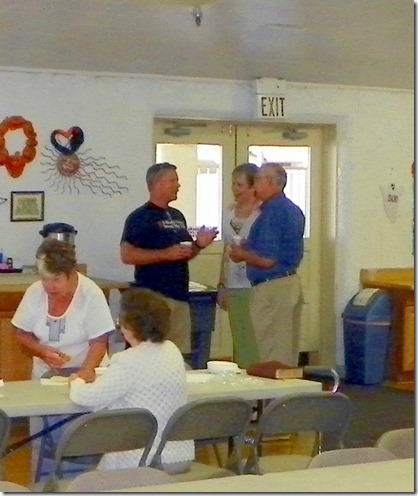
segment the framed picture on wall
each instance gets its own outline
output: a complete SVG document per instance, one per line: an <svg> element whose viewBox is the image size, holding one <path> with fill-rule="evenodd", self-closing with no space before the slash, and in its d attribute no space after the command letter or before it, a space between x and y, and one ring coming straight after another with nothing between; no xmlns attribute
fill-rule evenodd
<svg viewBox="0 0 418 496"><path fill-rule="evenodd" d="M10 212L10 222L33 221L44 221L44 191L11 191Z"/></svg>

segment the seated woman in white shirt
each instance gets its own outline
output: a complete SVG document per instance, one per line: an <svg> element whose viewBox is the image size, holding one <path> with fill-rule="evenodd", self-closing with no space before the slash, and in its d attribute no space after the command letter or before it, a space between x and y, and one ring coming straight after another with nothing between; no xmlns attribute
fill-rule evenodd
<svg viewBox="0 0 418 496"><path fill-rule="evenodd" d="M94 379L94 369L107 359L106 353L109 337L115 327L109 307L103 292L95 282L77 271L77 260L74 246L67 242L46 238L36 251L36 262L40 279L28 287L11 321L16 331L16 338L26 353L33 357L32 379L39 379L46 373L52 372L57 375L69 375L69 370L78 369L78 374L88 382ZM46 421L50 426L61 420L66 416L50 416L46 418L30 417L30 431L33 435L46 426ZM40 438L32 440L32 468L34 472L37 466L40 447ZM41 460L42 466L41 480L48 472L51 459ZM50 432L56 444L61 435L62 428Z"/></svg>
<svg viewBox="0 0 418 496"><path fill-rule="evenodd" d="M159 295L147 289L136 289L133 291L127 290L122 294L121 303L120 325L122 334L131 347L112 356L108 368L91 383L87 383L75 374L70 377L70 397L76 403L96 410L104 408L114 409L136 407L149 409L158 420L158 432L146 464L150 463L160 440L162 431L172 413L187 402L186 377L185 365L181 352L173 342L164 339L168 332L170 311L169 307ZM168 442L162 454L162 464L174 464L181 466L183 461L185 467L194 460L194 441ZM132 450L116 453L110 453L103 456L97 468L105 470L137 467L143 450Z"/></svg>

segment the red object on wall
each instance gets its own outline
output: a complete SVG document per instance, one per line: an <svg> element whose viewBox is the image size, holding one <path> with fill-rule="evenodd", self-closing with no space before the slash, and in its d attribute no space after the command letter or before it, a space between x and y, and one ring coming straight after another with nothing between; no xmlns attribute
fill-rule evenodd
<svg viewBox="0 0 418 496"><path fill-rule="evenodd" d="M15 178L20 176L23 172L25 166L35 158L36 154L37 136L34 130L32 123L20 116L13 116L5 118L0 124L0 165L4 165L10 175ZM26 137L25 147L21 153L17 152L14 155L10 155L6 147L5 136L9 131L19 130L17 129L22 129Z"/></svg>

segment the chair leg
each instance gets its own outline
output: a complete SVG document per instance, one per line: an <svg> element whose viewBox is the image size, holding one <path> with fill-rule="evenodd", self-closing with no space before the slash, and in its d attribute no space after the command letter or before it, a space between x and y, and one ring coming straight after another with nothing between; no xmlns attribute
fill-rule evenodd
<svg viewBox="0 0 418 496"><path fill-rule="evenodd" d="M41 439L40 448L38 454L37 464L35 476L35 483L39 481L42 475L46 475L42 473L42 468L45 454L48 449L51 450L55 445L52 435L49 431L43 435ZM49 424L46 417L42 417L43 425L43 429L49 428Z"/></svg>
<svg viewBox="0 0 418 496"><path fill-rule="evenodd" d="M213 444L214 451L218 465L221 467L223 466L222 457L219 445L217 444Z"/></svg>
<svg viewBox="0 0 418 496"><path fill-rule="evenodd" d="M257 421L259 420L263 412L264 406L264 400L257 400L257 405L256 409L257 413ZM262 444L261 441L257 447L257 453L259 457L262 457L263 447L262 449Z"/></svg>
<svg viewBox="0 0 418 496"><path fill-rule="evenodd" d="M45 455L48 451L52 455L57 445L58 439L54 439L54 432L55 436L60 435L60 430L63 426L79 416L84 415L83 413L76 413L78 414L73 414L66 417L58 416L59 420L51 424L48 422L48 416L42 417L43 427L42 432L35 434L34 437L40 437L41 439L40 447L39 451L35 476L35 482L39 482L42 475L46 475L48 473L42 473L42 467ZM63 478L63 469L60 465L57 469L56 473L59 478Z"/></svg>

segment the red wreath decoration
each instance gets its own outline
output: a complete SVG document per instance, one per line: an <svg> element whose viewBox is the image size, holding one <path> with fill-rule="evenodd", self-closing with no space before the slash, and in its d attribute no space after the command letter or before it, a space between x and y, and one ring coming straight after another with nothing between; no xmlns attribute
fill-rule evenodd
<svg viewBox="0 0 418 496"><path fill-rule="evenodd" d="M19 116L12 116L3 120L0 125L0 165L4 165L10 175L14 178L19 177L23 172L25 166L35 158L36 154L37 136L34 130L32 123ZM18 129L22 129L27 139L22 153L17 152L13 155L10 155L6 147L5 138L7 132L16 130Z"/></svg>

